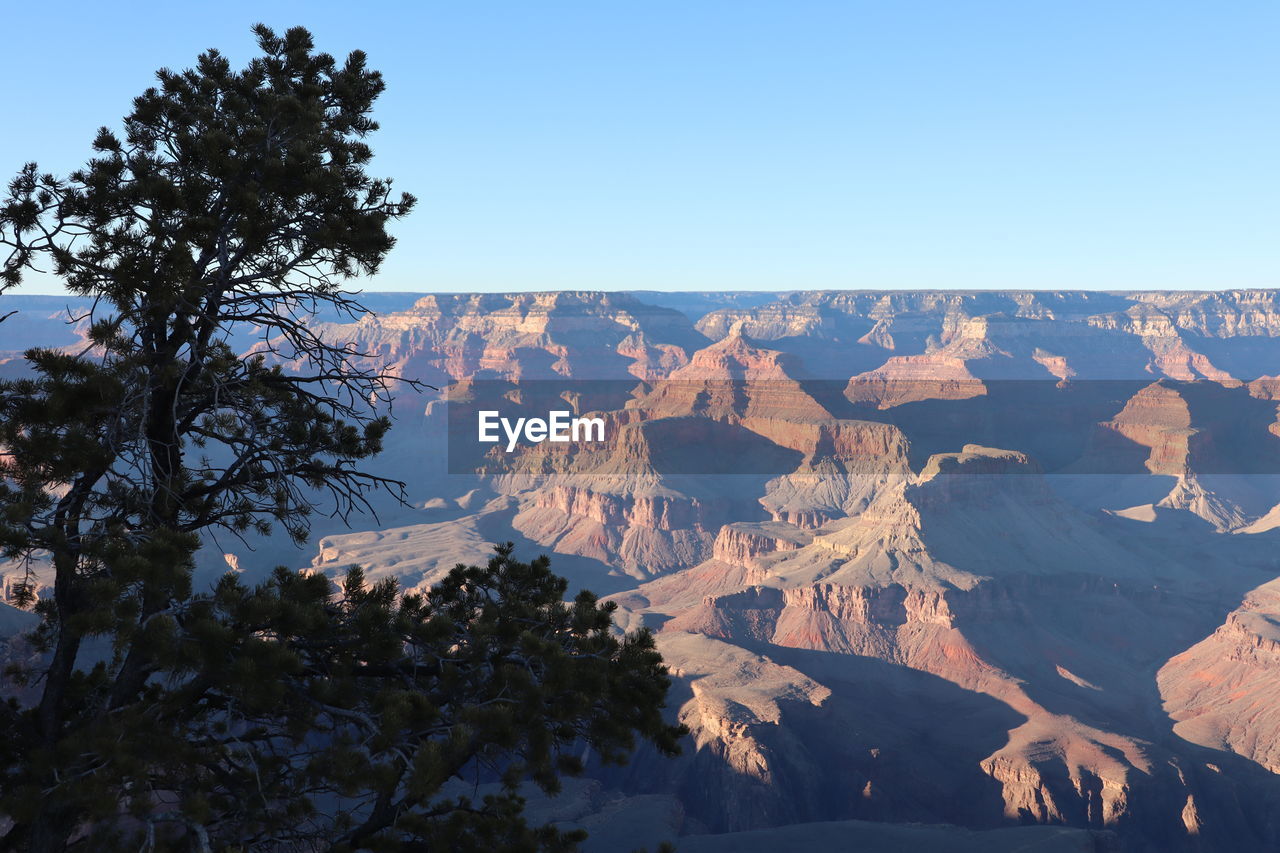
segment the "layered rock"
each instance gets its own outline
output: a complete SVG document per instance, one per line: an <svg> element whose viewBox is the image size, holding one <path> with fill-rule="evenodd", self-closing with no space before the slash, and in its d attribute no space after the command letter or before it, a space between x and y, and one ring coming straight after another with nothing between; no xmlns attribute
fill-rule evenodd
<svg viewBox="0 0 1280 853"><path fill-rule="evenodd" d="M1143 543L1124 544L1106 524L1080 516L1056 498L1025 454L969 445L962 452L933 456L914 482L880 496L861 516L815 536L810 545L782 552L744 553L754 570L733 575L726 568L748 539L727 533L718 577L742 583L711 588L697 602L670 595L681 574L640 588L667 587L650 601L667 615L663 632L691 632L754 648L815 650L821 667L800 670L826 684L843 661L876 659L992 697L1023 720L975 764L998 790L998 804L987 805L989 818L1112 828L1152 849L1187 850L1232 839L1258 845L1266 835L1241 810L1222 810L1233 789L1196 757L1168 749L1148 718L1132 718L1131 705L1144 694L1125 667L1150 665L1198 631L1196 595L1165 592L1167 573L1193 579L1194 559L1174 566ZM871 775L870 790L893 785ZM1207 807L1217 815L1215 827L1203 819ZM1116 625L1130 625L1115 638Z"/></svg>
<svg viewBox="0 0 1280 853"><path fill-rule="evenodd" d="M528 294L443 294L424 296L406 311L362 318L356 323L318 325L325 337L349 341L383 365L407 377L437 383L477 376L512 379L571 377L579 379L658 378L687 362L689 353L707 342L681 313L645 303L627 294L553 292Z"/></svg>
<svg viewBox="0 0 1280 853"><path fill-rule="evenodd" d="M695 497L664 489L662 493L638 494L627 488L612 492L586 486L558 485L535 491L512 522L517 530L558 552L591 557L616 565L633 577L644 578L697 564L709 558L718 529L732 518L730 497Z"/></svg>
<svg viewBox="0 0 1280 853"><path fill-rule="evenodd" d="M1274 747L1280 692L1270 673L1280 656L1275 529L1280 523L1279 470L1280 301L1275 292L1135 293L854 292L695 296L576 294L436 296L365 322L324 327L334 340L351 340L394 369L530 416L558 407L606 419L608 440L482 453L444 475L427 463L443 454L443 403L400 422L390 436L385 472L410 479L412 505L385 515L378 531L319 530L313 568L336 574L352 562L421 590L457 560L481 561L490 541L515 541L522 556L550 550L554 570L616 602L619 628L651 627L676 680L670 706L694 731L684 755L672 762L642 752L628 770L591 769L605 792L589 796L592 826L625 826L633 808L686 837L743 840L751 833L827 820L961 824L976 832L1025 822L1082 828L1069 838L1138 851L1270 850L1280 843L1280 760ZM265 556L237 561L247 575ZM691 317L652 306L663 299ZM579 378L612 380L593 390Z"/></svg>
<svg viewBox="0 0 1280 853"><path fill-rule="evenodd" d="M1158 381L1141 390L1126 402L1125 406L1112 420L1101 423L1094 452L1120 454L1125 447L1137 445L1150 451L1143 463L1150 473L1182 477L1189 469L1189 459L1193 440L1202 443L1208 438L1200 430L1192 428L1190 410L1185 398L1174 389ZM1115 465L1111 470L1122 471L1123 465Z"/></svg>
<svg viewBox="0 0 1280 853"><path fill-rule="evenodd" d="M942 353L891 357L882 367L852 377L844 394L854 404L872 404L882 409L925 400L964 400L985 395L987 391L981 380L970 371L965 359Z"/></svg>
<svg viewBox="0 0 1280 853"><path fill-rule="evenodd" d="M1280 773L1280 580L1273 580L1254 589L1213 634L1173 658L1160 669L1157 679L1165 709L1176 723L1173 731L1187 740L1214 749L1225 749L1251 759L1274 773Z"/></svg>
<svg viewBox="0 0 1280 853"><path fill-rule="evenodd" d="M515 523L520 531L558 551L618 562L629 574L641 578L694 565L712 556L711 546L721 525L767 513L775 520L810 529L863 509L886 482L907 474L906 447L901 433L892 425L837 419L805 390L788 355L759 346L738 331L693 355L690 363L627 402L623 410L601 413L607 424L605 444L541 446L517 454L493 480L495 487L509 494L528 495Z"/></svg>
<svg viewBox="0 0 1280 853"><path fill-rule="evenodd" d="M518 531L556 551L603 559L638 579L692 566L711 557L712 544L721 526L735 520L761 518L764 514L758 503L769 476L753 470L786 470L796 465L800 455L733 423L701 417L613 420L604 443L562 450L548 448L520 454L507 472L492 479L494 487L519 499L521 509L512 522Z"/></svg>
<svg viewBox="0 0 1280 853"><path fill-rule="evenodd" d="M774 522L770 523L733 523L722 526L713 544L713 558L725 563L747 567L757 567L762 556L797 550L810 542L813 537L794 525Z"/></svg>
<svg viewBox="0 0 1280 853"><path fill-rule="evenodd" d="M1273 505L1267 494L1269 484L1257 475L1275 476L1276 470L1277 435L1268 431L1268 404L1260 402L1258 389L1201 382L1185 384L1161 380L1134 393L1115 416L1097 425L1081 458L1069 467L1070 472L1104 475L1130 474L1145 470L1167 484L1168 492L1147 504L1122 508L1127 516L1154 518L1161 508L1188 512L1224 531L1239 529L1255 521Z"/></svg>
<svg viewBox="0 0 1280 853"><path fill-rule="evenodd" d="M866 292L822 292L791 294L761 306L725 308L701 318L699 328L711 338L723 337L736 322L757 339L783 342L807 361L821 362L820 351L806 349L805 342L819 339L861 350L861 363L935 352L987 362L973 371L1035 376L1037 366L1058 378L1123 379L1158 376L1180 379L1249 379L1280 369L1280 314L1275 291L1094 293L1082 292L927 292L889 293ZM972 352L973 344L985 339L988 352ZM866 364L852 374L875 369L879 364ZM980 335L974 320L990 323Z"/></svg>

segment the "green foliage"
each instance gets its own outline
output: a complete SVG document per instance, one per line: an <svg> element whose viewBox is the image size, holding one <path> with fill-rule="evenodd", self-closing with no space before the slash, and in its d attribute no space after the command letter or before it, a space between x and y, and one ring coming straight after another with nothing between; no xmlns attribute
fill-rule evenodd
<svg viewBox="0 0 1280 853"><path fill-rule="evenodd" d="M40 662L9 674L35 699L0 705L0 816L12 820L0 847L38 851L129 849L416 849L571 850L573 835L524 825L515 785L526 779L553 791L559 775L580 771L582 749L621 762L641 735L670 752L680 731L660 722L667 681L647 633L618 640L610 631L610 608L583 592L572 604L544 561L521 565L505 549L486 567L460 568L428 596L401 596L392 584L369 585L354 571L337 593L323 577L280 572L253 589L228 576L211 595L193 590L193 557L208 532L257 535L278 526L302 542L318 508L340 516L368 508L371 489L403 495L403 484L366 472L360 464L381 450L394 381L369 355L323 340L308 318L322 308L358 317L364 310L343 283L375 272L394 243L387 227L412 209L415 200L368 174L372 108L384 84L358 51L342 62L314 50L309 32L257 29L261 54L240 71L211 50L191 70L158 72L158 84L136 99L120 133L101 129L89 164L64 179L25 166L0 204L0 291L32 269L51 269L72 293L93 298L83 351L30 350L30 378L0 383L0 555L31 566L18 598L43 617L34 639ZM503 793L478 799L448 785L462 777L493 779Z"/></svg>
<svg viewBox="0 0 1280 853"><path fill-rule="evenodd" d="M149 831L174 846L202 834L214 848L286 849L289 844L334 851L414 849L545 851L573 850L581 834L525 825L517 787L528 780L553 793L562 774L579 774L586 747L608 762L624 762L640 736L672 754L684 729L667 725L660 714L669 680L647 631L620 638L612 630L613 605L584 592L568 603L565 581L550 572L546 558L519 563L507 544L484 566L459 566L427 594L401 594L391 579L370 586L354 567L338 588L325 576L280 570L254 588L227 574L212 593L190 597L150 627L157 672L136 700L86 724L52 752L25 748L25 737L11 738L1 803L20 824L34 818L50 794L75 807L82 823L79 844L90 849L139 844ZM501 792L476 799L470 792L476 779L499 782ZM52 792L43 784L42 764L62 770ZM19 735L34 722L28 711L10 723ZM87 693L100 688L91 672L77 688Z"/></svg>
<svg viewBox="0 0 1280 853"><path fill-rule="evenodd" d="M48 522L52 507L39 505L49 486L71 489L60 505L72 513L58 534L73 538L68 522L104 531L162 525L189 532L217 525L234 533L262 532L275 522L302 541L319 492L327 492L339 514L363 507L368 488L397 486L351 466L377 452L390 422L372 404L388 401L390 376L357 364L358 353L323 341L306 320L318 306L357 316L364 311L341 284L351 276L375 274L394 242L386 226L413 209L412 196L391 197L391 183L364 172L373 155L365 137L378 127L369 115L384 82L357 51L343 64L313 50L310 34L298 27L281 36L258 27L262 55L237 72L214 50L186 72L159 71L159 84L136 99L121 136L103 127L92 144L97 155L63 181L28 164L12 182L0 209L0 246L8 247L0 282L10 286L41 261L49 264L71 293L92 297L87 350L76 355L36 350L28 354L36 379L0 385L0 442L14 454L0 463L0 472L11 485L0 496L23 509L10 515ZM13 555L38 545L48 532L38 521L24 525L29 542L6 540ZM238 358L231 339L255 329L259 354Z"/></svg>

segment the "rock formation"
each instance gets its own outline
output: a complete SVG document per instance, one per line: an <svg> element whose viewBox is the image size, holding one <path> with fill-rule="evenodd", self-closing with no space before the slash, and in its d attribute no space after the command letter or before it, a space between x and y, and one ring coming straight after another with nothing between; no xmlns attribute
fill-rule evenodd
<svg viewBox="0 0 1280 853"><path fill-rule="evenodd" d="M515 541L521 556L545 552L572 583L612 598L620 629L653 628L674 676L671 710L693 730L684 755L671 762L642 751L627 768L595 767L560 800L531 800L531 806L596 832L600 844L668 837L686 850L825 849L837 843L876 849L996 850L1259 851L1280 848L1280 379L1280 292L853 292L759 294L567 293L399 296L357 323L317 317L317 328L394 370L443 389L397 399L400 415L378 469L407 480L410 505L379 504L380 519L349 531L321 519L306 553L275 542L211 545L201 578L233 567L250 578L280 562L336 574L353 562L415 590L430 587L454 562L482 560L490 542ZM510 451L473 441L478 405L525 417L561 408L605 422L604 441L524 443ZM26 624L0 606L0 633L19 634ZM25 346L0 325L0 360ZM76 332L45 323L51 345L68 346ZM2 566L1 594L18 570Z"/></svg>

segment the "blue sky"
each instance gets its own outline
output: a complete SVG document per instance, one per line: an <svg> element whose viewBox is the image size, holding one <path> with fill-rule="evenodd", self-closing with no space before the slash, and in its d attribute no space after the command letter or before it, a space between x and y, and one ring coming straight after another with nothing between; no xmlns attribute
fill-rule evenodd
<svg viewBox="0 0 1280 853"><path fill-rule="evenodd" d="M96 126L116 123L159 66L184 67L211 45L242 61L254 50L249 24L307 25L329 53L364 49L389 82L378 110L375 169L421 198L419 210L397 230L401 242L370 290L941 288L1205 288L1280 287L1280 2L945 0L553 2L169 3L7 3L0 78L0 177L32 159L65 173L84 159Z"/></svg>

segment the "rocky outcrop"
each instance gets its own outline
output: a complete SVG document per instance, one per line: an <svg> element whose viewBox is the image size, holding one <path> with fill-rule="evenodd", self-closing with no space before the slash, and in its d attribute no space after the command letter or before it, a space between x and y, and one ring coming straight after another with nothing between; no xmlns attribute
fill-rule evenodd
<svg viewBox="0 0 1280 853"><path fill-rule="evenodd" d="M1244 756L1275 773L1280 773L1280 579L1255 588L1212 635L1176 656L1161 668L1157 679L1167 712L1176 723L1175 730L1182 738L1213 748L1226 749Z"/></svg>
<svg viewBox="0 0 1280 853"><path fill-rule="evenodd" d="M496 489L514 495L530 494L515 522L521 532L560 551L616 561L632 576L644 577L688 567L714 555L707 549L721 525L765 512L776 521L807 530L864 509L885 482L908 474L906 442L900 430L888 424L838 419L806 392L787 355L761 347L737 331L695 354L689 364L628 402L622 410L605 413L607 442L592 446L540 445L505 459L488 459L505 467L485 469ZM764 494L743 494L746 477L756 477Z"/></svg>
<svg viewBox="0 0 1280 853"><path fill-rule="evenodd" d="M521 554L550 553L553 570L615 602L618 629L652 628L675 681L669 705L693 730L683 755L671 762L641 751L629 769L590 768L604 792L588 797L601 825L623 809L648 809L691 838L842 820L960 825L975 833L1024 822L1136 851L1272 850L1280 843L1280 680L1280 594L1276 590L1280 487L1280 474L1280 297L1274 292L1172 293L826 292L679 296L582 293L431 296L351 325L323 318L325 335L352 343L395 372L450 387L450 404L436 399L395 425L381 471L410 481L411 503L362 531L323 528L298 564L334 574L358 562L371 574L422 591L458 560L483 561L491 541L516 541ZM605 419L607 441L539 445L454 459L453 403L470 400L535 417L555 406ZM264 554L236 564L251 580ZM443 454L448 432L449 471L430 464ZM218 549L210 569L229 565Z"/></svg>
<svg viewBox="0 0 1280 853"><path fill-rule="evenodd" d="M813 537L792 524L776 523L733 523L722 526L713 544L712 558L728 564L746 567L759 567L759 557L777 553L797 550L810 542Z"/></svg>
<svg viewBox="0 0 1280 853"><path fill-rule="evenodd" d="M816 339L862 350L863 360L880 360L852 373L874 369L891 358L930 353L974 363L968 368L981 377L1003 376L1029 378L1051 375L1059 379L1129 379L1164 376L1177 379L1251 379L1280 367L1280 313L1276 291L1092 293L1090 292L913 292L892 294L869 292L818 292L790 294L760 306L726 308L709 313L699 321L699 328L710 337L720 339L737 323L756 339L786 341L789 349L805 351L804 342ZM804 351L806 364L820 360ZM1222 341L1236 339L1238 346L1223 346Z"/></svg>
<svg viewBox="0 0 1280 853"><path fill-rule="evenodd" d="M674 493L658 494L613 493L575 485L558 485L534 491L513 520L513 526L525 535L560 552L595 558L614 565L633 577L645 578L698 564L712 556L712 544L720 528L731 519L730 499L703 499Z"/></svg>
<svg viewBox="0 0 1280 853"><path fill-rule="evenodd" d="M1175 389L1159 381L1141 390L1126 402L1124 408L1111 420L1100 424L1093 451L1098 460L1093 464L1111 466L1109 470L1122 471L1126 466L1113 458L1124 453L1124 449L1136 445L1149 451L1144 463L1147 470L1154 474L1181 476L1189 470L1189 458L1193 443L1204 444L1209 438L1193 426L1190 409L1184 397Z"/></svg>
<svg viewBox="0 0 1280 853"><path fill-rule="evenodd" d="M451 376L502 377L505 401L537 407L531 376L607 376L641 379L613 399L573 397L575 412L600 407L612 440L599 447L539 447L484 463L487 484L512 502L508 528L558 555L573 555L641 581L614 594L620 626L652 626L677 682L671 703L694 732L687 753L673 763L640 758L619 784L631 797L676 793L689 823L716 834L815 820L959 822L972 828L1036 822L1116 832L1124 849L1143 851L1264 850L1276 844L1280 797L1272 778L1269 661L1278 653L1265 606L1222 619L1222 601L1238 602L1243 578L1275 564L1264 514L1280 495L1252 510L1222 475L1256 472L1277 429L1276 392L1261 381L1240 388L1235 380L1280 374L1280 303L1275 294L881 293L787 293L763 303L727 300L698 319L697 330L610 297L574 295L466 303L441 297L386 325L388 352L439 351L430 368ZM1150 680L1158 668L1164 700L1184 740L1170 736ZM1142 488L1109 494L1112 474L1142 480Z"/></svg>
<svg viewBox="0 0 1280 853"><path fill-rule="evenodd" d="M688 364L672 372L666 381L658 383L650 393L633 405L651 418L695 415L718 419L735 418L803 422L820 422L832 419L832 414L802 389L797 360L788 353L766 348L749 338L738 324L723 339L693 354Z"/></svg>
<svg viewBox="0 0 1280 853"><path fill-rule="evenodd" d="M573 377L579 379L661 378L688 361L688 354L707 342L679 312L643 302L628 294L569 292L495 294L440 294L421 297L409 310L363 317L356 322L318 324L324 336L350 341L370 358L404 376L438 384L473 377L524 379Z"/></svg>
<svg viewBox="0 0 1280 853"><path fill-rule="evenodd" d="M854 377L850 380L844 395L854 404L870 404L882 409L927 400L964 400L986 395L987 390L982 381L972 373L964 359L942 353L891 357L883 366Z"/></svg>

